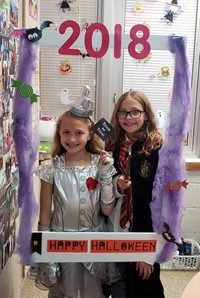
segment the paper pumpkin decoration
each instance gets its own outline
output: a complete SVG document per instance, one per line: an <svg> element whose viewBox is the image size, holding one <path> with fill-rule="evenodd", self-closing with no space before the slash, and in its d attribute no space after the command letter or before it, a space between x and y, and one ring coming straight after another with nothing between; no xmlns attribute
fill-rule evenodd
<svg viewBox="0 0 200 298"><path fill-rule="evenodd" d="M61 74L68 74L72 72L72 68L71 65L68 60L62 60L64 61L60 61L60 65L59 70Z"/></svg>

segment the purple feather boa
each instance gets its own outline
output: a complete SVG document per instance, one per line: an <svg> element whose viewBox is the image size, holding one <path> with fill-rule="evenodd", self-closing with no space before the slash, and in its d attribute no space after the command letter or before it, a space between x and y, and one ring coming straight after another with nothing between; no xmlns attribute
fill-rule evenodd
<svg viewBox="0 0 200 298"><path fill-rule="evenodd" d="M182 156L184 140L186 136L186 129L191 96L190 83L189 67L187 59L184 38L172 36L169 40L170 51L175 54L175 69L173 87L173 93L170 107L169 118L169 122L165 138L164 143L159 153L159 161L156 175L153 187L153 198L150 206L152 214L153 226L155 232L161 235L164 231L163 222L167 223L173 236L179 241L181 230L181 221L184 209L183 200L183 192L182 188L178 191L167 191L164 189L166 184L172 183L177 180L181 181L185 180L185 164ZM159 255L158 254L157 262L161 263L170 260L177 248L175 244L168 241Z"/></svg>
<svg viewBox="0 0 200 298"><path fill-rule="evenodd" d="M32 128L32 109L30 99L22 97L17 87L15 90L13 106L13 135L19 171L19 180L18 199L20 210L20 223L18 239L18 252L20 255L22 264L27 265L32 264L31 255L31 248L32 226L33 220L38 210L38 206L35 199L33 184L33 167L36 160L38 145L33 143ZM32 74L35 69L36 57L36 45L27 40L25 36L21 36L20 41L18 71L17 80L21 81L25 84L32 85Z"/></svg>

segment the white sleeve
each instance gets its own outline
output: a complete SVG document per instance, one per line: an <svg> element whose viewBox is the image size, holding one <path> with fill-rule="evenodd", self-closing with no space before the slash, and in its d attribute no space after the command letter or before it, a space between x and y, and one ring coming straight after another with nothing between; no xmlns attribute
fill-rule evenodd
<svg viewBox="0 0 200 298"><path fill-rule="evenodd" d="M53 185L53 164L52 160L48 160L43 162L42 161L41 165L36 168L35 167L34 173L42 180L52 185Z"/></svg>

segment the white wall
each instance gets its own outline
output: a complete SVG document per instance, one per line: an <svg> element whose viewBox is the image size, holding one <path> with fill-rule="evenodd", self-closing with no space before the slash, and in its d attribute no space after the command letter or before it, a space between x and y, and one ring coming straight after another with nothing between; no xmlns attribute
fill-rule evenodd
<svg viewBox="0 0 200 298"><path fill-rule="evenodd" d="M23 285L22 272L22 267L19 263L19 261L18 257L15 253L8 261L3 270L0 276L0 288L1 294L0 294L2 298L18 298L20 297L20 293L22 289Z"/></svg>
<svg viewBox="0 0 200 298"><path fill-rule="evenodd" d="M200 243L200 171L187 171L187 182L189 183L186 190L185 191L184 201L185 205L185 210L182 221L182 236L184 237L193 239Z"/></svg>

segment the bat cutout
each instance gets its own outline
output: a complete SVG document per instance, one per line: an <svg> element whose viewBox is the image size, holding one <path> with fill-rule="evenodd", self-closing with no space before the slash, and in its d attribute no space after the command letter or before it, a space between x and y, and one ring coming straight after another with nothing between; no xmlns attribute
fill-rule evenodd
<svg viewBox="0 0 200 298"><path fill-rule="evenodd" d="M163 238L168 242L172 242L176 244L179 250L182 251L183 249L183 245L177 242L176 241L175 237L172 234L170 230L170 228L168 224L166 223L164 223L165 230L162 234Z"/></svg>
<svg viewBox="0 0 200 298"><path fill-rule="evenodd" d="M83 58L87 57L91 57L88 53L84 53L80 52L80 54L82 57Z"/></svg>
<svg viewBox="0 0 200 298"><path fill-rule="evenodd" d="M25 28L19 29L14 29L11 34L12 35L16 36L20 36L25 35L27 39L31 42L35 42L41 39L42 37L42 33L43 29L44 29L51 26L50 25L54 22L48 21L44 21L40 26L40 28L34 27L36 28L23 29Z"/></svg>

